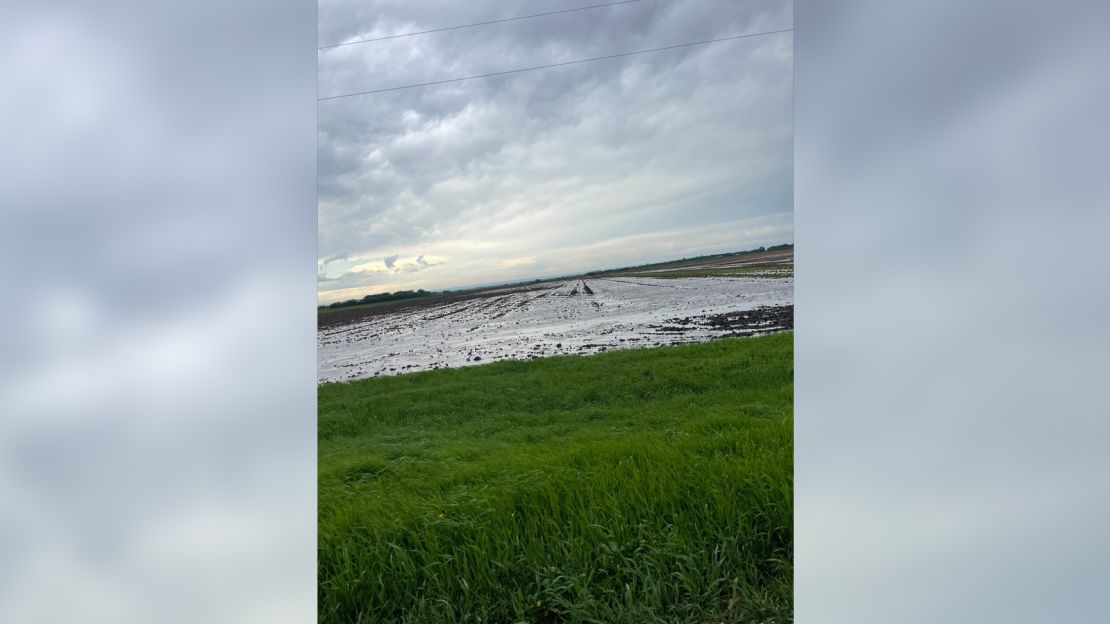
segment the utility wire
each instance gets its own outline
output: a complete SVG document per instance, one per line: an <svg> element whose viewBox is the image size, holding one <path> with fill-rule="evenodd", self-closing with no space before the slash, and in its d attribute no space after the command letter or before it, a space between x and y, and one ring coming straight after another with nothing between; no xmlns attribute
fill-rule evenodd
<svg viewBox="0 0 1110 624"><path fill-rule="evenodd" d="M366 91L317 98L317 101L329 100L428 86L510 74L557 67L661 51L707 44L752 37L789 32L793 32L793 28L746 34L648 49L564 62L525 68L430 82L406 85Z"/></svg>
<svg viewBox="0 0 1110 624"><path fill-rule="evenodd" d="M386 36L321 46L318 50L329 49L344 46L433 33L513 21L600 8L637 2L642 0L622 0L620 1L561 10L475 23L414 32Z"/></svg>

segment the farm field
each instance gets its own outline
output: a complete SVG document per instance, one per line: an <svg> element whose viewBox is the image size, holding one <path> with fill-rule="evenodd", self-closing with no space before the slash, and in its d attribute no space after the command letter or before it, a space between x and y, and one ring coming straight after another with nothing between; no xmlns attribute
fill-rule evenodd
<svg viewBox="0 0 1110 624"><path fill-rule="evenodd" d="M322 622L606 622L789 622L792 608L792 332L635 350L615 350L588 357L550 357L326 384L319 386L319 617ZM561 311L591 298L568 282L555 290L510 291L508 303L563 291ZM600 303L628 302L631 293L662 288L617 286ZM586 280L596 297L604 297L605 281ZM510 306L490 306L490 315Z"/></svg>
<svg viewBox="0 0 1110 624"><path fill-rule="evenodd" d="M668 277L673 273L680 273L690 271L712 271L726 269L746 269L762 271L775 270L793 270L793 245L783 245L775 248L763 250L756 250L696 258L670 261L613 270L589 272L586 276L626 276L635 275Z"/></svg>
<svg viewBox="0 0 1110 624"><path fill-rule="evenodd" d="M643 277L669 279L699 277L751 277L774 278L793 278L793 268L791 264L775 263L762 263L758 264L729 266L708 266L659 270L627 274L632 277Z"/></svg>
<svg viewBox="0 0 1110 624"><path fill-rule="evenodd" d="M668 274L599 276L485 290L475 295L423 300L320 316L317 340L319 382L332 382L508 360L534 359L553 355L590 354L611 350L703 341L722 336L748 336L793 328L793 280L789 268L768 270L759 266L681 267Z"/></svg>

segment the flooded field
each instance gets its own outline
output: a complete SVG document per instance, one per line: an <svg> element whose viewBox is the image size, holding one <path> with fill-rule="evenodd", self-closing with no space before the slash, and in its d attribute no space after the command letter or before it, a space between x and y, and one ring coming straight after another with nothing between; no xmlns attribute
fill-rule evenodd
<svg viewBox="0 0 1110 624"><path fill-rule="evenodd" d="M469 298L413 304L321 324L318 330L318 377L320 382L340 381L513 359L528 359L554 355L587 354L616 349L639 348L700 341L726 336L748 336L793 328L793 279L712 277L659 279L647 277L598 277L491 290Z"/></svg>

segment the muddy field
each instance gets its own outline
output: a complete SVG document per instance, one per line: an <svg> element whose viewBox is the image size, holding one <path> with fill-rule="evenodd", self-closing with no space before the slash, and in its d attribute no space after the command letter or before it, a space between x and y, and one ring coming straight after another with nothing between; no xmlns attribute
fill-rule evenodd
<svg viewBox="0 0 1110 624"><path fill-rule="evenodd" d="M513 359L527 359L564 354L588 354L615 349L638 348L702 341L725 336L748 336L793 328L793 279L599 277L489 290L467 296L396 304L329 320L318 327L318 378L322 383Z"/></svg>

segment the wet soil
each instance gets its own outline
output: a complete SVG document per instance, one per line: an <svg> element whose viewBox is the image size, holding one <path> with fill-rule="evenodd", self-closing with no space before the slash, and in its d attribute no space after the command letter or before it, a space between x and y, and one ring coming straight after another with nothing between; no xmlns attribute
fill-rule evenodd
<svg viewBox="0 0 1110 624"><path fill-rule="evenodd" d="M762 306L749 310L668 319L661 324L649 325L656 333L674 335L708 329L719 333L717 337L749 336L772 332L793 330L793 305L779 305L777 306Z"/></svg>

